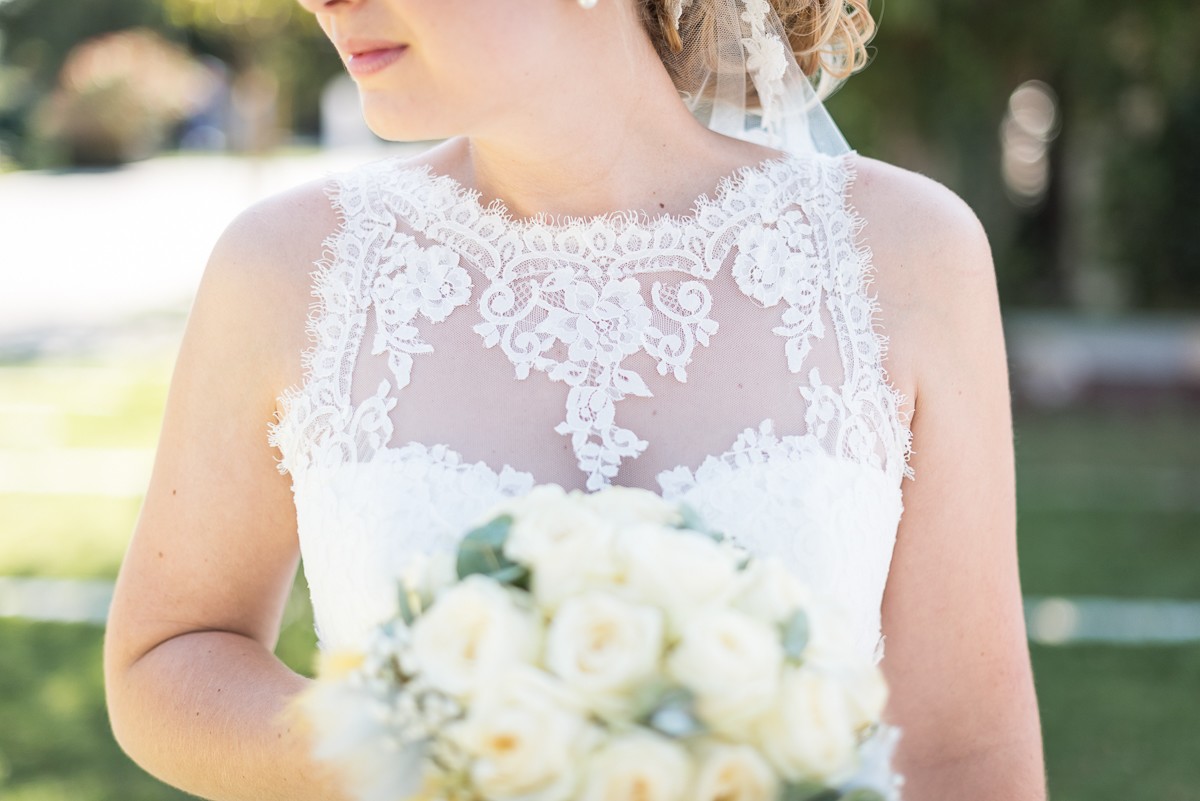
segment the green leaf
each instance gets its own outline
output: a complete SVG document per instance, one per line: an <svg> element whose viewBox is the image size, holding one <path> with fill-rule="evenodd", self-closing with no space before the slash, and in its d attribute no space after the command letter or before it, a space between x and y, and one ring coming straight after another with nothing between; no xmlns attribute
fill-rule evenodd
<svg viewBox="0 0 1200 801"><path fill-rule="evenodd" d="M642 720L644 725L668 737L679 739L702 733L706 728L695 711L695 696L689 689L675 686L666 690Z"/></svg>
<svg viewBox="0 0 1200 801"><path fill-rule="evenodd" d="M838 801L840 795L838 791L821 784L806 782L799 783L789 783L785 785L780 801Z"/></svg>
<svg viewBox="0 0 1200 801"><path fill-rule="evenodd" d="M400 588L398 595L398 604L400 615L405 623L411 625L420 613L420 598L408 587L402 582ZM414 600L416 603L416 608L414 608Z"/></svg>
<svg viewBox="0 0 1200 801"><path fill-rule="evenodd" d="M680 502L679 506L681 519L675 527L679 529L689 530L709 537L718 543L726 539L723 533L710 528L696 509L686 502Z"/></svg>
<svg viewBox="0 0 1200 801"><path fill-rule="evenodd" d="M885 797L880 793L874 790L865 788L860 788L849 791L841 797L841 801L885 801Z"/></svg>
<svg viewBox="0 0 1200 801"><path fill-rule="evenodd" d="M500 583L528 591L530 587L531 573L525 565L511 562L489 574L491 578Z"/></svg>
<svg viewBox="0 0 1200 801"><path fill-rule="evenodd" d="M782 644L785 654L790 660L797 661L801 660L810 638L809 620L807 614L802 610L798 610L781 625L781 636Z"/></svg>
<svg viewBox="0 0 1200 801"><path fill-rule="evenodd" d="M509 515L501 515L467 533L459 545L456 563L456 570L459 580L476 573L489 575L514 563L503 554L503 547L509 533L513 518Z"/></svg>
<svg viewBox="0 0 1200 801"><path fill-rule="evenodd" d="M631 717L636 721L644 725L667 691L676 686L664 674L656 674L639 683L630 689L630 703Z"/></svg>

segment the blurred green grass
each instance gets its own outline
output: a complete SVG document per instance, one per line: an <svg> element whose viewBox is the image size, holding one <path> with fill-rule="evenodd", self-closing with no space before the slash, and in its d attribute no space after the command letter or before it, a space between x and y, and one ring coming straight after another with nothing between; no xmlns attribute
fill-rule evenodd
<svg viewBox="0 0 1200 801"><path fill-rule="evenodd" d="M0 721L0 797L8 801L166 801L194 798L167 786L142 771L124 755L112 737L104 707L102 665L103 629L81 624L42 623L0 618ZM315 647L310 618L303 608L303 593L293 593L298 603L291 604L277 652L281 659L300 672L309 672Z"/></svg>
<svg viewBox="0 0 1200 801"><path fill-rule="evenodd" d="M1019 549L1023 590L1030 595L1200 598L1200 507L1196 495L1200 465L1200 419L1186 408L1168 406L1137 414L1091 410L1019 415L1016 420ZM1031 646L1053 801L1101 801L1134 798L1192 801L1200 784L1200 766L1195 758L1195 703L1200 694L1200 644L1167 647ZM0 620L0 753L0 797L14 801L164 800L188 797L158 783L131 764L111 739L104 712L100 666L101 629L87 626ZM154 448L170 371L170 361L111 363L72 361L0 368L0 448ZM137 498L0 493L0 574L98 578L114 576L141 504ZM278 649L281 659L304 673L309 669L314 643L303 580L299 576Z"/></svg>
<svg viewBox="0 0 1200 801"><path fill-rule="evenodd" d="M141 506L141 499L86 496L65 499L58 495L0 494L0 575L66 578L111 578L115 576Z"/></svg>
<svg viewBox="0 0 1200 801"><path fill-rule="evenodd" d="M0 448L16 452L50 449L155 448L172 365L171 359L159 358L117 363L84 359L55 359L29 364L0 365ZM0 575L99 578L114 577L140 508L140 498L0 492Z"/></svg>
<svg viewBox="0 0 1200 801"><path fill-rule="evenodd" d="M1042 721L1052 801L1125 801L1148 799L1159 801L1195 801L1200 794L1200 768L1197 764L1197 699L1200 695L1200 644L1133 648L1093 645L1060 647L1031 645L1031 653Z"/></svg>
<svg viewBox="0 0 1200 801"><path fill-rule="evenodd" d="M150 359L121 364L84 359L59 358L36 363L0 365L0 448L153 448L157 441L172 363L166 359Z"/></svg>

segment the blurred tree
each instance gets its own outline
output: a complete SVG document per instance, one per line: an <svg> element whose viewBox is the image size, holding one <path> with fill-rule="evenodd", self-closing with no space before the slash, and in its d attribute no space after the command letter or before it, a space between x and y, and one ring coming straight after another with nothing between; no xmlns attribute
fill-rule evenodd
<svg viewBox="0 0 1200 801"><path fill-rule="evenodd" d="M37 134L50 147L59 149L71 164L87 166L119 164L150 155L160 147L171 127L198 109L214 92L215 77L197 62L186 49L143 27L95 36L72 49L61 72L58 88L41 103L32 123Z"/></svg>
<svg viewBox="0 0 1200 801"><path fill-rule="evenodd" d="M992 237L1004 301L1020 305L1069 306L1105 311L1134 306L1200 308L1200 247L1181 233L1200 227L1196 148L1200 141L1200 61L1194 57L1194 42L1200 34L1200 5L1159 0L1131 4L1109 0L1061 0L1055 3L1016 0L912 0L904 3L873 3L872 10L880 22L874 63L829 102L852 144L863 152L924 172L954 187L976 209ZM1050 182L1035 204L1012 202L1002 174L1000 125L1014 89L1034 78L1048 83L1057 97L1058 137L1049 148Z"/></svg>
<svg viewBox="0 0 1200 801"><path fill-rule="evenodd" d="M322 87L340 68L340 62L309 15L292 0L34 0L0 0L0 156L5 140L23 163L36 164L46 162L45 143L30 135L28 126L40 98L52 92L72 47L100 34L136 27L149 28L202 54L211 54L232 66L246 117L269 129L243 133L242 142L248 147L261 146L278 137L279 129L315 133L319 121L318 99Z"/></svg>
<svg viewBox="0 0 1200 801"><path fill-rule="evenodd" d="M157 0L162 6L168 22L175 27L189 31L203 48L222 57L231 63L241 79L235 89L235 102L240 102L250 118L265 114L264 104L275 106L274 118L290 127L315 132L319 117L319 96L324 85L341 67L339 59L310 14L304 11L295 0ZM271 144L276 132L249 132L248 149L260 149Z"/></svg>
<svg viewBox="0 0 1200 801"><path fill-rule="evenodd" d="M9 0L0 5L0 151L10 151L21 164L41 164L46 160L45 144L30 134L29 126L33 112L43 97L51 93L57 84L58 74L70 50L81 41L104 33L141 26L161 28L161 12L151 0Z"/></svg>

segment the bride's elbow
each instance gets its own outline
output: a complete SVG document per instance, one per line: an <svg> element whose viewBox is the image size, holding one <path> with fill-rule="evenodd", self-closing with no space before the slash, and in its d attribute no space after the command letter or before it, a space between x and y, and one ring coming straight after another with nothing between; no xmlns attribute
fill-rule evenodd
<svg viewBox="0 0 1200 801"><path fill-rule="evenodd" d="M104 692L109 723L114 739L129 758L146 771L154 775L162 773L157 757L163 746L161 732L155 732L152 717L148 713L148 703L157 693L146 682L152 678L146 671L139 671L143 658L152 652L155 646L142 648L140 653L130 645L126 627L118 620L111 620L106 630L104 649Z"/></svg>
<svg viewBox="0 0 1200 801"><path fill-rule="evenodd" d="M905 778L902 797L907 801L920 801L947 798L970 798L976 801L1047 801L1048 794L1041 736L1033 736L1004 742L964 747L958 750L940 749L936 754L918 755L906 752L901 743L896 767Z"/></svg>

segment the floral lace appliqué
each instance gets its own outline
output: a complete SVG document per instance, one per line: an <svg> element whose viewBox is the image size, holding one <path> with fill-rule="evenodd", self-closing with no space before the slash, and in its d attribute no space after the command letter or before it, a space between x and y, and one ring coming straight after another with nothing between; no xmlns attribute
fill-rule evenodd
<svg viewBox="0 0 1200 801"><path fill-rule="evenodd" d="M784 157L767 161L725 177L714 197L701 196L690 218L666 216L649 220L630 214L607 215L589 220L553 221L543 217L514 222L501 205L480 206L477 195L446 178L417 169L394 173L398 215L436 246L465 253L486 280L477 300L481 321L473 327L486 347L499 347L513 364L516 378L523 381L535 370L569 386L564 419L553 430L570 438L589 491L604 487L616 476L622 461L642 453L649 443L635 432L616 424L616 404L627 396L652 397L644 378L623 363L628 356L643 350L655 360L657 373L684 383L696 346L707 346L720 326L711 318L712 296L706 281L716 274L735 238L721 235L764 207L751 201L767 185L787 184L793 165ZM407 328L376 342L396 351L388 356L402 368L411 365L411 353L426 352L414 329ZM566 359L555 359L550 351L565 345ZM727 242L722 248L710 247L714 239ZM645 281L641 275L654 272L657 280ZM759 254L760 262L770 264L769 254ZM671 272L684 274L668 281Z"/></svg>
<svg viewBox="0 0 1200 801"><path fill-rule="evenodd" d="M625 362L640 350L652 357L658 373L684 383L697 346L707 346L719 329L708 283L726 263L739 289L766 309L783 304L777 327L790 372L809 378L798 386L808 431L850 459L909 476L911 433L897 416L903 397L888 382L881 366L887 338L874 329L878 303L864 290L870 279L870 253L855 240L862 223L845 200L854 173L848 161L822 157L801 160L783 156L726 176L714 196L701 196L690 216L648 218L626 212L586 219L511 218L502 203L480 204L478 194L443 176L393 160L346 175L330 194L343 218L340 230L326 242L332 257L319 267L314 292L321 302L308 324L316 345L305 354L306 383L283 393L283 410L269 437L283 452L280 470L365 457L389 443L392 395L410 382L414 356L433 352L419 331L474 301L481 321L473 326L485 346L502 350L520 381L536 371L568 386L564 416L553 430L569 438L589 491L612 482L623 460L637 457L649 445L644 435L616 424L616 404L629 395L651 397L645 378ZM356 339L364 335L370 310L377 320L369 352L385 355L396 386L383 385L352 410L349 398ZM808 360L815 343L829 336L832 320L846 372L838 384L828 384Z"/></svg>
<svg viewBox="0 0 1200 801"><path fill-rule="evenodd" d="M466 270L459 265L459 255L444 246L419 247L410 236L401 236L387 251L379 272L371 283L370 297L378 318L378 327L371 350L373 356L387 352L389 367L396 378L397 390L407 386L410 380L413 354L432 352L432 348L421 339L414 321L418 314L433 322L443 321L455 307L469 303L471 280Z"/></svg>

